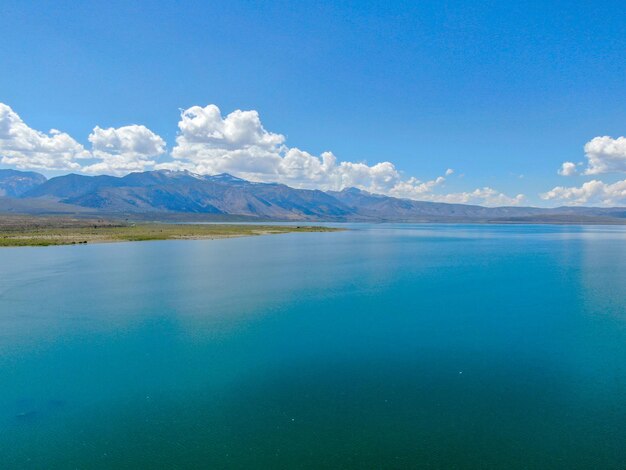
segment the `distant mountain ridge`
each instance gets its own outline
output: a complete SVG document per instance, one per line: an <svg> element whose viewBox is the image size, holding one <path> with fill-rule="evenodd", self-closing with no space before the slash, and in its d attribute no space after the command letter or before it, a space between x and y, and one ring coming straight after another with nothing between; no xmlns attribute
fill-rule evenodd
<svg viewBox="0 0 626 470"><path fill-rule="evenodd" d="M46 181L46 177L38 173L32 172L25 172L8 169L0 169L0 196L17 197L30 190L42 184Z"/></svg>
<svg viewBox="0 0 626 470"><path fill-rule="evenodd" d="M429 202L395 198L350 188L339 191L324 191L292 188L283 184L250 182L228 174L212 175L200 175L185 171L160 170L129 174L123 177L107 176L89 176L70 174L49 179L37 173L12 170L0 170L0 205L0 212L75 212L118 216L122 214L157 218L165 216L192 216L196 218L227 217L233 216L267 220L406 222L530 222L583 223L626 223L626 208L604 208L564 207L549 209L530 207L486 207L474 205Z"/></svg>
<svg viewBox="0 0 626 470"><path fill-rule="evenodd" d="M108 213L183 213L233 215L286 220L318 220L326 218L336 220L346 217L352 212L335 198L319 190L301 190L278 184L254 183L225 174L211 176L199 175L188 172L179 172L160 170L140 173L132 173L123 177L69 175L53 178L23 194L23 198L51 198L61 203L89 208Z"/></svg>

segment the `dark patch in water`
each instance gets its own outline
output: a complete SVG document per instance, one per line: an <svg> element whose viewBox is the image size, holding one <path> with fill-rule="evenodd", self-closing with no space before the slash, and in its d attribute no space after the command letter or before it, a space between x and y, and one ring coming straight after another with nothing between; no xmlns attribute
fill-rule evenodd
<svg viewBox="0 0 626 470"><path fill-rule="evenodd" d="M47 408L52 409L58 409L63 407L66 405L66 401L61 399L52 399L47 401Z"/></svg>
<svg viewBox="0 0 626 470"><path fill-rule="evenodd" d="M15 419L20 422L32 422L40 419L47 413L54 412L61 409L66 406L67 402L61 399L50 399L48 400L40 406L33 400L29 399L21 399L16 402L16 407L19 411L14 416Z"/></svg>
<svg viewBox="0 0 626 470"><path fill-rule="evenodd" d="M16 400L14 404L17 410L18 409L26 409L35 407L35 405L36 401L34 399L30 398L21 398L17 400Z"/></svg>
<svg viewBox="0 0 626 470"><path fill-rule="evenodd" d="M28 410L30 411L21 412L15 415L15 418L21 422L31 422L37 420L40 416L40 412L36 410Z"/></svg>

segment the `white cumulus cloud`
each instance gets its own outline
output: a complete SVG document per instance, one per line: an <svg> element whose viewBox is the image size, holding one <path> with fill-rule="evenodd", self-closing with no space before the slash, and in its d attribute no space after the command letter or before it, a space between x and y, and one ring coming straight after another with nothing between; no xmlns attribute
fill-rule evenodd
<svg viewBox="0 0 626 470"><path fill-rule="evenodd" d="M82 172L99 174L103 173L120 175L135 171L144 171L153 167L157 163L152 159L165 153L166 144L164 140L143 125L131 125L118 128L102 129L97 125L87 139L92 143L92 156L100 161L82 168Z"/></svg>
<svg viewBox="0 0 626 470"><path fill-rule="evenodd" d="M603 136L594 138L586 144L584 148L586 157L588 160L588 166L584 174L593 175L602 173L619 172L626 172L626 137L619 137L615 139L608 136Z"/></svg>
<svg viewBox="0 0 626 470"><path fill-rule="evenodd" d="M433 193L455 171L447 169L445 175L424 182L412 177L404 178L392 162L384 161L371 165L361 162L339 162L332 152L324 152L319 157L294 147L287 147L284 135L266 131L257 112L237 110L223 117L218 107L212 104L205 107L195 106L182 112L176 144L171 153L174 161L158 165L157 168L184 169L203 174L228 173L253 181L282 183L299 188L313 188L325 190L339 190L349 187L355 187L369 191L399 197L434 201L452 199L456 202L463 200L484 204L518 204L522 197L509 197L490 188L478 189L472 192L450 195Z"/></svg>
<svg viewBox="0 0 626 470"><path fill-rule="evenodd" d="M274 175L281 160L280 154L285 137L267 131L263 128L257 111L235 111L223 118L218 107L212 104L205 107L194 106L182 112L178 126L180 131L172 152L175 163L163 166L171 168L179 167L206 174L223 173L231 173L244 178L260 180Z"/></svg>
<svg viewBox="0 0 626 470"><path fill-rule="evenodd" d="M541 199L559 201L563 203L575 205L582 205L589 204L593 205L612 206L626 203L626 179L610 184L597 180L592 180L582 184L581 186L567 187L560 186L556 187L551 190L540 195Z"/></svg>
<svg viewBox="0 0 626 470"><path fill-rule="evenodd" d="M0 103L0 163L22 169L57 170L80 170L81 164L77 160L91 157L81 144L76 141L66 133L53 129L46 133L32 129L6 104Z"/></svg>
<svg viewBox="0 0 626 470"><path fill-rule="evenodd" d="M585 156L587 161L585 167L579 172L577 168L583 166L583 163L564 162L558 172L562 176L571 176L576 174L589 175L594 175L610 173L626 173L626 137L613 138L609 136L598 136L586 143L584 147ZM558 201L565 204L578 205L587 205L610 206L626 204L626 180L619 181L612 183L606 183L598 179L594 179L577 186L559 186L539 195L543 200Z"/></svg>
<svg viewBox="0 0 626 470"><path fill-rule="evenodd" d="M587 161L586 166L582 173L586 175L595 175L607 173L626 173L626 137L613 138L609 136L598 136L586 143L584 147L585 156ZM583 163L577 164L570 162L564 162L558 172L560 175L569 176L573 175L577 173L577 167Z"/></svg>
<svg viewBox="0 0 626 470"><path fill-rule="evenodd" d="M483 187L467 192L446 193L441 195L437 194L428 194L420 199L441 202L467 204L474 204L494 207L499 206L513 206L521 204L525 201L525 195L521 194L514 196L509 196L490 187Z"/></svg>
<svg viewBox="0 0 626 470"><path fill-rule="evenodd" d="M558 172L559 175L566 176L572 176L576 174L577 172L577 166L575 163L571 162L564 162Z"/></svg>
<svg viewBox="0 0 626 470"><path fill-rule="evenodd" d="M447 178L454 174L454 169L447 169L442 176L423 181L413 177L405 177L391 161L383 161L371 165L364 162L339 161L332 152L324 152L318 156L295 147L287 147L285 136L265 129L256 110L235 110L224 117L216 105L194 106L182 111L176 143L169 156L157 163L157 158L166 153L166 141L143 125L130 125L117 128L96 126L88 137L92 148L88 150L67 134L53 130L47 134L30 128L9 106L0 103L0 163L22 169L64 170L93 174L108 174L123 175L131 172L158 169L188 170L202 174L229 173L242 178L260 182L277 182L300 188L334 190L355 187L371 192L404 198L434 201L472 203L491 205L510 205L522 202L523 195L511 197L490 188L481 188L468 192L447 193L443 191Z"/></svg>
<svg viewBox="0 0 626 470"><path fill-rule="evenodd" d="M93 149L88 150L69 135L54 129L46 133L31 128L6 104L0 103L0 163L21 169L52 170L64 170L95 174L124 174L134 171L143 171L154 166L155 162L151 159L165 152L165 141L143 125L134 125L104 129L96 126L88 137Z"/></svg>

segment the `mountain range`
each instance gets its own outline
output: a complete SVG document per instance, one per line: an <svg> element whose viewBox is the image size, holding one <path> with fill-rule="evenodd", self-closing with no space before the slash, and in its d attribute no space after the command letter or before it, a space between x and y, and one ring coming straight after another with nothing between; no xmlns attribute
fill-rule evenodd
<svg viewBox="0 0 626 470"><path fill-rule="evenodd" d="M19 197L24 193L46 182L47 180L45 176L34 172L26 172L8 169L6 170L0 170L0 197L6 196L11 197Z"/></svg>
<svg viewBox="0 0 626 470"><path fill-rule="evenodd" d="M128 174L124 177L69 174L49 179L39 173L0 169L0 213L101 215L115 217L121 216L152 219L225 220L239 218L255 220L411 222L594 223L626 223L626 208L559 207L550 209L531 207L490 207L409 200L374 194L355 188L333 191L298 189L281 184L251 182L226 174L208 176L182 171L159 170Z"/></svg>

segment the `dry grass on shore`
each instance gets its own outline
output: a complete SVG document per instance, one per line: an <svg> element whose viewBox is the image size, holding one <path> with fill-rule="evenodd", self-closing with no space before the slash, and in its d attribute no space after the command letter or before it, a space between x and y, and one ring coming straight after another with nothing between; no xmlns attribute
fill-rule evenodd
<svg viewBox="0 0 626 470"><path fill-rule="evenodd" d="M0 246L34 246L67 245L129 241L207 239L225 238L299 232L318 232L335 231L339 229L325 227L231 224L195 224L131 223L99 219L79 219L55 217L7 216L0 216Z"/></svg>

